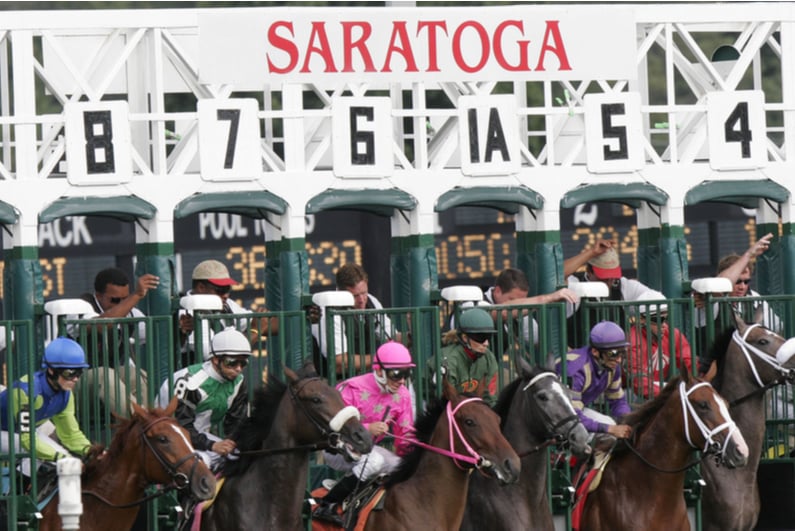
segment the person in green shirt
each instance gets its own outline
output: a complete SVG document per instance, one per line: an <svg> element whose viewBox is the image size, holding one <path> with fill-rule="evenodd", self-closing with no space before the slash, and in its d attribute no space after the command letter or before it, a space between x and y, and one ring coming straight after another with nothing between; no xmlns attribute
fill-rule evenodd
<svg viewBox="0 0 795 531"><path fill-rule="evenodd" d="M497 380L498 366L496 357L489 348L489 343L496 331L491 316L483 309L475 307L463 311L458 320L457 327L446 334L443 339L444 346L439 354L440 358L438 365L442 374L460 392L481 393L484 400L491 406L495 405L497 398ZM433 358L429 363L433 373L438 363Z"/></svg>

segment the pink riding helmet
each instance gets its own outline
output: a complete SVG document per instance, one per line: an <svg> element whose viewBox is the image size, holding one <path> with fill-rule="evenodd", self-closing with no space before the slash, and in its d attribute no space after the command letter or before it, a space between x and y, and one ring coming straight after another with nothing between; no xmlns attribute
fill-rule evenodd
<svg viewBox="0 0 795 531"><path fill-rule="evenodd" d="M391 341L382 345L378 348L374 359L372 365L374 369L378 369L382 368L387 369L409 367L416 367L407 348L399 342Z"/></svg>

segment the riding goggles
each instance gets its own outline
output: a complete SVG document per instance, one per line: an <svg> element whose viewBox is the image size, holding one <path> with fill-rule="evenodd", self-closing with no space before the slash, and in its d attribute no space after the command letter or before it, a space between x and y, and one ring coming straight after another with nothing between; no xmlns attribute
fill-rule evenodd
<svg viewBox="0 0 795 531"><path fill-rule="evenodd" d="M227 357L222 357L220 360L221 365L226 368L233 368L238 367L242 369L246 368L248 364L248 359L239 359Z"/></svg>
<svg viewBox="0 0 795 531"><path fill-rule="evenodd" d="M81 376L83 372L83 368L67 368L58 370L58 375L67 380L76 380Z"/></svg>
<svg viewBox="0 0 795 531"><path fill-rule="evenodd" d="M386 369L385 371L387 379L394 381L398 381L402 379L407 379L411 377L412 373L411 369Z"/></svg>
<svg viewBox="0 0 795 531"><path fill-rule="evenodd" d="M608 350L599 350L602 356L609 360L614 360L626 354L626 349L610 349Z"/></svg>
<svg viewBox="0 0 795 531"><path fill-rule="evenodd" d="M491 339L491 334L487 333L467 333L467 336L472 340L478 343L484 343Z"/></svg>

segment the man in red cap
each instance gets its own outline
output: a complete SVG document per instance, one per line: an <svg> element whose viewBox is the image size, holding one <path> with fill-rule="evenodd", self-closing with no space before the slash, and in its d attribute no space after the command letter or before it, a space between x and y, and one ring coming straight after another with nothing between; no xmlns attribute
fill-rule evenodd
<svg viewBox="0 0 795 531"><path fill-rule="evenodd" d="M564 261L564 272L569 287L573 288L576 283L584 281L605 283L609 290L609 296L603 300L615 301L634 301L651 288L636 280L623 277L619 256L612 242L607 240L599 239L593 246ZM577 304L574 314L567 320L568 340L569 346L576 346L585 343L587 330L583 329L583 317L580 312L581 306ZM592 307L588 323L595 323L599 319ZM614 320L624 323L626 319L621 308ZM586 266L584 272L577 272L582 266Z"/></svg>

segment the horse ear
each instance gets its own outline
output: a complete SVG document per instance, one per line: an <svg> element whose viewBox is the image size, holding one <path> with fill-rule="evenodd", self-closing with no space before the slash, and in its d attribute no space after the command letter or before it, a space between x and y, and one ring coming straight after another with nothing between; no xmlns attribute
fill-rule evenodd
<svg viewBox="0 0 795 531"><path fill-rule="evenodd" d="M522 375L522 376L526 377L530 375L532 369L530 365L525 358L521 354L517 354L516 357L517 361L518 369Z"/></svg>
<svg viewBox="0 0 795 531"><path fill-rule="evenodd" d="M287 377L290 382L290 383L294 383L300 379L299 375L294 371L287 366L285 365L283 368L285 376Z"/></svg>
<svg viewBox="0 0 795 531"><path fill-rule="evenodd" d="M443 394L444 398L453 403L458 397L458 393L455 387L448 380L446 376L444 376L442 381L443 389Z"/></svg>
<svg viewBox="0 0 795 531"><path fill-rule="evenodd" d="M747 324L739 313L731 310L730 314L735 327L740 334L742 335L747 327Z"/></svg>
<svg viewBox="0 0 795 531"><path fill-rule="evenodd" d="M690 384L690 383L692 376L689 370L686 369L686 367L682 367L685 369L680 373L682 381L687 385Z"/></svg>
<svg viewBox="0 0 795 531"><path fill-rule="evenodd" d="M763 304L759 304L755 309L753 321L756 324L763 324L764 318L764 313L765 309Z"/></svg>
<svg viewBox="0 0 795 531"><path fill-rule="evenodd" d="M178 397L175 394L167 406L164 410L164 414L167 416L173 416L179 403Z"/></svg>
<svg viewBox="0 0 795 531"><path fill-rule="evenodd" d="M145 409L136 402L131 400L130 405L130 409L131 415L145 416L147 413L146 409ZM177 400L176 396L172 398L172 402ZM176 402L173 408L176 409Z"/></svg>

